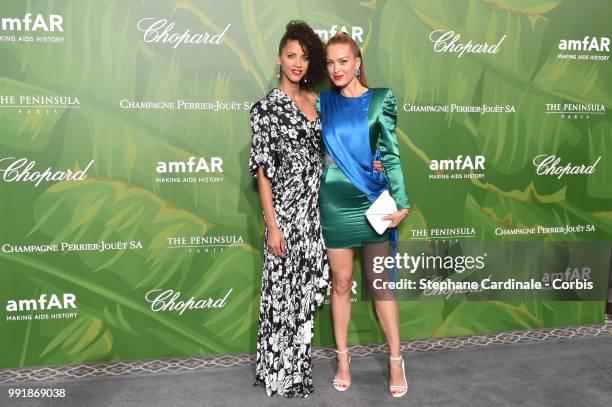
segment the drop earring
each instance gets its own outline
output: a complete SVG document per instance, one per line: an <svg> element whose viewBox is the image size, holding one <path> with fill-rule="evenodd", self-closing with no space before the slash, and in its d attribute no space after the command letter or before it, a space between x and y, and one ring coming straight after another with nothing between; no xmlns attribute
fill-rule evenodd
<svg viewBox="0 0 612 407"><path fill-rule="evenodd" d="M281 65L279 64L277 64L277 78L280 78L281 74Z"/></svg>
<svg viewBox="0 0 612 407"><path fill-rule="evenodd" d="M358 78L359 77L361 72L359 68L356 68L355 70L355 74Z"/></svg>

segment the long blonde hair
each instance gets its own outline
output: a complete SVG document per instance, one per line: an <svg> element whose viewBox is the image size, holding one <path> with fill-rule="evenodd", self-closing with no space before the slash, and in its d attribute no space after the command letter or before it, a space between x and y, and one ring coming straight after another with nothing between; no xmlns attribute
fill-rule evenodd
<svg viewBox="0 0 612 407"><path fill-rule="evenodd" d="M326 45L326 49L330 46L336 44L347 44L349 45L354 56L360 58L361 63L359 68L360 74L357 78L361 85L368 88L365 71L364 62L361 51L359 47L355 41L346 33L342 31L338 31L333 37L329 39Z"/></svg>

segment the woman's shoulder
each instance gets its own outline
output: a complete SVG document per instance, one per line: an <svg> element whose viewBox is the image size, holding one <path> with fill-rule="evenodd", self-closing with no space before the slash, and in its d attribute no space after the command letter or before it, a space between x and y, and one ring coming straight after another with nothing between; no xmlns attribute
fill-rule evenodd
<svg viewBox="0 0 612 407"><path fill-rule="evenodd" d="M335 89L331 88L333 89L328 89L324 91L320 92L320 93L318 96L318 100L321 101L327 100L329 98L334 98L332 97L337 96L338 92Z"/></svg>
<svg viewBox="0 0 612 407"><path fill-rule="evenodd" d="M305 95L309 102L311 103L315 103L319 97L319 95L317 92L311 91L305 91Z"/></svg>
<svg viewBox="0 0 612 407"><path fill-rule="evenodd" d="M381 96L386 97L393 96L393 92L390 88L380 87L378 88L371 88L373 92Z"/></svg>
<svg viewBox="0 0 612 407"><path fill-rule="evenodd" d="M278 98L277 92L278 88L273 88L262 98L253 103L250 110L251 114L255 113L259 113L266 112L269 108Z"/></svg>
<svg viewBox="0 0 612 407"><path fill-rule="evenodd" d="M392 110L396 109L397 102L395 96L393 92L390 88L371 88L373 91L373 102L377 105L382 106L383 110L391 109Z"/></svg>

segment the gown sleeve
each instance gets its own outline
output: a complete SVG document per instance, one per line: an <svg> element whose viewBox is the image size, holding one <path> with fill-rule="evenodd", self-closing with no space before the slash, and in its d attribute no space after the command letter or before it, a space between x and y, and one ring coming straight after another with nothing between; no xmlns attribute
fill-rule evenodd
<svg viewBox="0 0 612 407"><path fill-rule="evenodd" d="M322 166L324 165L325 161L325 146L322 134L322 131L321 133L321 138L320 143L321 147L320 152L320 162ZM323 119L321 116L321 99L320 94L319 94L316 99L315 106L317 112L322 123Z"/></svg>
<svg viewBox="0 0 612 407"><path fill-rule="evenodd" d="M382 101L382 112L379 119L380 129L379 147L385 174L389 183L389 191L396 203L398 209L410 208L411 207L405 187L399 152L396 132L397 114L397 107L396 100L391 90L387 88L387 92Z"/></svg>
<svg viewBox="0 0 612 407"><path fill-rule="evenodd" d="M259 167L263 167L265 176L272 181L278 169L280 156L278 146L278 138L275 128L270 122L270 112L260 101L251 107L250 116L250 122L252 133L252 139L249 162L249 173L256 178Z"/></svg>

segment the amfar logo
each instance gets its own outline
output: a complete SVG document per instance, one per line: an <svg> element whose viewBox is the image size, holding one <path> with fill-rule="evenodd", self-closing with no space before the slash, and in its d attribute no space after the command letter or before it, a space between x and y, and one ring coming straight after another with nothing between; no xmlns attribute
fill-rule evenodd
<svg viewBox="0 0 612 407"><path fill-rule="evenodd" d="M210 157L208 162L205 157L200 157L196 163L196 157L191 156L187 162L182 161L158 162L156 169L156 172L160 174L185 173L195 174L203 172L208 173L212 172L214 173L218 172L222 174L223 170L222 165L223 165L223 161L221 157Z"/></svg>
<svg viewBox="0 0 612 407"><path fill-rule="evenodd" d="M586 36L582 39L578 40L573 40L561 39L559 42L558 49L562 52L557 55L557 59L582 60L591 60L608 61L610 57L609 52L610 54L610 37L596 37ZM599 53L604 55L592 54L594 53Z"/></svg>
<svg viewBox="0 0 612 407"><path fill-rule="evenodd" d="M556 175L559 180L565 175L570 174L570 175L581 174L594 174L597 165L603 157L599 156L594 163L588 166L582 165L575 165L568 163L564 166L559 166L561 159L553 155L546 155L542 154L535 157L532 162L536 168L536 173L539 175Z"/></svg>
<svg viewBox="0 0 612 407"><path fill-rule="evenodd" d="M443 170L485 170L485 157L481 155L473 156L475 157L458 155L454 160L450 159L442 160L431 160L429 168L434 171Z"/></svg>
<svg viewBox="0 0 612 407"><path fill-rule="evenodd" d="M63 16L53 14L46 16L38 13L34 19L32 13L26 13L23 18L1 17L1 27L3 31L21 31L34 32L38 31L53 32L58 31L63 33Z"/></svg>
<svg viewBox="0 0 612 407"><path fill-rule="evenodd" d="M208 33L196 33L192 34L189 29L181 33L174 32L175 22L170 22L166 19L160 19L148 17L138 21L137 26L138 30L144 33L143 35L145 43L167 43L172 44L174 49L178 48L181 44L193 44L216 45L223 43L224 36L232 24L228 24L222 32L218 34L212 35Z"/></svg>
<svg viewBox="0 0 612 407"><path fill-rule="evenodd" d="M592 281L592 272L591 268L587 266L588 267L567 267L565 272L558 272L544 273L541 281L545 283L549 283L556 279L564 281L568 281L583 280Z"/></svg>
<svg viewBox="0 0 612 407"><path fill-rule="evenodd" d="M84 181L87 177L87 173L95 160L91 160L83 170L73 172L69 169L66 170L54 171L49 167L43 171L35 170L36 161L30 161L26 158L16 159L13 157L0 158L0 171L3 181L8 182L32 182L37 187L44 181ZM1 168L2 162L12 160L5 169Z"/></svg>
<svg viewBox="0 0 612 407"><path fill-rule="evenodd" d="M470 40L464 44L460 42L460 34L453 31L435 30L429 34L430 41L434 43L434 51L437 53L458 53L457 57L460 58L466 53L485 54L495 54L499 52L501 45L507 36L505 35L495 44L491 45L487 43L474 43Z"/></svg>
<svg viewBox="0 0 612 407"><path fill-rule="evenodd" d="M594 37L586 36L581 40L569 40L561 39L558 48L563 51L587 51L606 52L610 52L610 37Z"/></svg>
<svg viewBox="0 0 612 407"><path fill-rule="evenodd" d="M76 295L71 293L64 293L61 299L55 294L52 294L48 299L46 294L41 294L38 299L7 300L6 311L11 312L36 311L41 310L64 309L71 308L76 309Z"/></svg>
<svg viewBox="0 0 612 407"><path fill-rule="evenodd" d="M359 43L363 43L364 41L363 37L364 33L363 27L355 26L350 27L350 31L346 26L341 26L333 25L329 30L325 29L313 29L316 34L320 37L323 42L327 42L331 38L338 32L344 32L350 36L353 40Z"/></svg>
<svg viewBox="0 0 612 407"><path fill-rule="evenodd" d="M456 179L479 178L484 178L485 174L484 172L472 172L476 170L485 170L485 158L483 155L467 156L458 155L455 159L431 160L430 163L429 168L433 173L429 173L429 179ZM447 171L455 171L452 173L444 173Z"/></svg>

